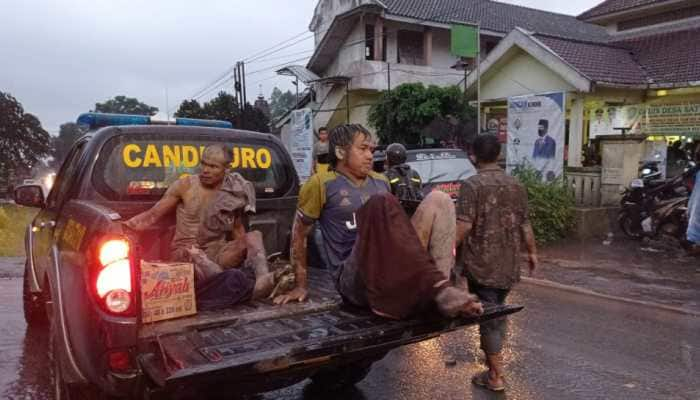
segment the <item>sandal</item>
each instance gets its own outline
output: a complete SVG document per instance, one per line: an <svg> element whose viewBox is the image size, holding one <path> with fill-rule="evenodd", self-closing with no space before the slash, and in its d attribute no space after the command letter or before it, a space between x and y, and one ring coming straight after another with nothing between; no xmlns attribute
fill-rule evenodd
<svg viewBox="0 0 700 400"><path fill-rule="evenodd" d="M482 387L494 392L502 392L505 390L505 386L503 384L499 385L493 385L490 380L488 374L488 370L476 375L472 379L472 383L477 386Z"/></svg>

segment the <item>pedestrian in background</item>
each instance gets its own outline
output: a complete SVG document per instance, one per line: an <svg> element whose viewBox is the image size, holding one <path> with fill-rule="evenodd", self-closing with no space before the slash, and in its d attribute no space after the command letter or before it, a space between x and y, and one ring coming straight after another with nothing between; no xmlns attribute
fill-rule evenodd
<svg viewBox="0 0 700 400"><path fill-rule="evenodd" d="M462 183L457 204L457 243L462 245L461 260L471 293L476 294L482 301L498 304L504 304L510 290L520 279L520 250L525 242L529 255L529 267L531 275L538 263L534 234L528 218L527 191L519 181L505 173L497 164L501 146L495 135L481 135L474 141L473 150L479 172ZM480 324L480 336L481 348L485 353L488 370L473 377L472 382L493 391L505 390L502 350L506 332L506 322L504 318L499 318Z"/></svg>
<svg viewBox="0 0 700 400"><path fill-rule="evenodd" d="M328 171L329 162L329 150L328 131L326 127L321 127L318 131L319 140L314 144L312 157L313 161L312 169L313 173L326 172Z"/></svg>

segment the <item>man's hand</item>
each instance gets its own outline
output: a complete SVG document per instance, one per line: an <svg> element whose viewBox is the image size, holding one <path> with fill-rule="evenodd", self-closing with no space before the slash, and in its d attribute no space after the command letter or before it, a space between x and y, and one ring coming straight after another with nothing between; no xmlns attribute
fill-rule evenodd
<svg viewBox="0 0 700 400"><path fill-rule="evenodd" d="M308 298L308 293L306 289L298 287L286 294L275 297L273 301L275 305L283 305L294 301L303 302Z"/></svg>
<svg viewBox="0 0 700 400"><path fill-rule="evenodd" d="M529 254L528 258L529 276L532 277L534 273L538 266L539 262L537 254Z"/></svg>

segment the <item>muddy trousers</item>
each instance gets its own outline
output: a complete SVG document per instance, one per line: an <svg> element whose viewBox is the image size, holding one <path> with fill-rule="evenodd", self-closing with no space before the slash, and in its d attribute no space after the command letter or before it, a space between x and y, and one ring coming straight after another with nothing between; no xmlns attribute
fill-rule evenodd
<svg viewBox="0 0 700 400"><path fill-rule="evenodd" d="M433 191L423 200L412 217L411 222L421 242L432 257L436 265L445 275L446 279L450 279L450 274L454 265L456 228L456 213L455 206L450 196L440 191Z"/></svg>
<svg viewBox="0 0 700 400"><path fill-rule="evenodd" d="M507 321L505 317L501 317L487 321L479 325L481 349L488 355L493 355L501 352L507 336ZM505 304L506 299L510 291L507 289L492 288L480 285L475 280L469 279L469 288L472 294L476 294L481 301L499 305Z"/></svg>
<svg viewBox="0 0 700 400"><path fill-rule="evenodd" d="M454 265L454 254L456 231L456 213L454 204L449 195L438 191L433 191L423 200L412 217L411 222L421 243L431 256L439 270L443 272L447 281L450 277L450 273ZM364 307L368 305L365 293L366 289L359 276L358 269L358 263L362 261L358 255L355 247L339 272L332 271L336 278L336 286L345 301L357 306Z"/></svg>

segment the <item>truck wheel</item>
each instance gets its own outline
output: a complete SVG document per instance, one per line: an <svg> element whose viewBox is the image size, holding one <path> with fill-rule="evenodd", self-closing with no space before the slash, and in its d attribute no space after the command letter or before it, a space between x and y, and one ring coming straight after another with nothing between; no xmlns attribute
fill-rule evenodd
<svg viewBox="0 0 700 400"><path fill-rule="evenodd" d="M358 362L337 367L327 368L322 369L311 377L314 386L322 392L328 392L339 391L355 385L364 379L369 373L373 364L376 359L364 360Z"/></svg>
<svg viewBox="0 0 700 400"><path fill-rule="evenodd" d="M71 385L66 382L64 376L63 365L60 359L60 354L58 346L60 345L58 328L57 313L52 313L54 317L48 322L49 328L49 347L50 365L53 379L54 395L54 400L115 400L91 385ZM47 291L45 297L48 303L51 301L51 295L49 289L48 281L45 285Z"/></svg>
<svg viewBox="0 0 700 400"><path fill-rule="evenodd" d="M29 270L28 264L25 264L25 269L23 279L23 306L25 321L29 326L45 325L47 321L44 296L40 293L36 294L31 292Z"/></svg>

